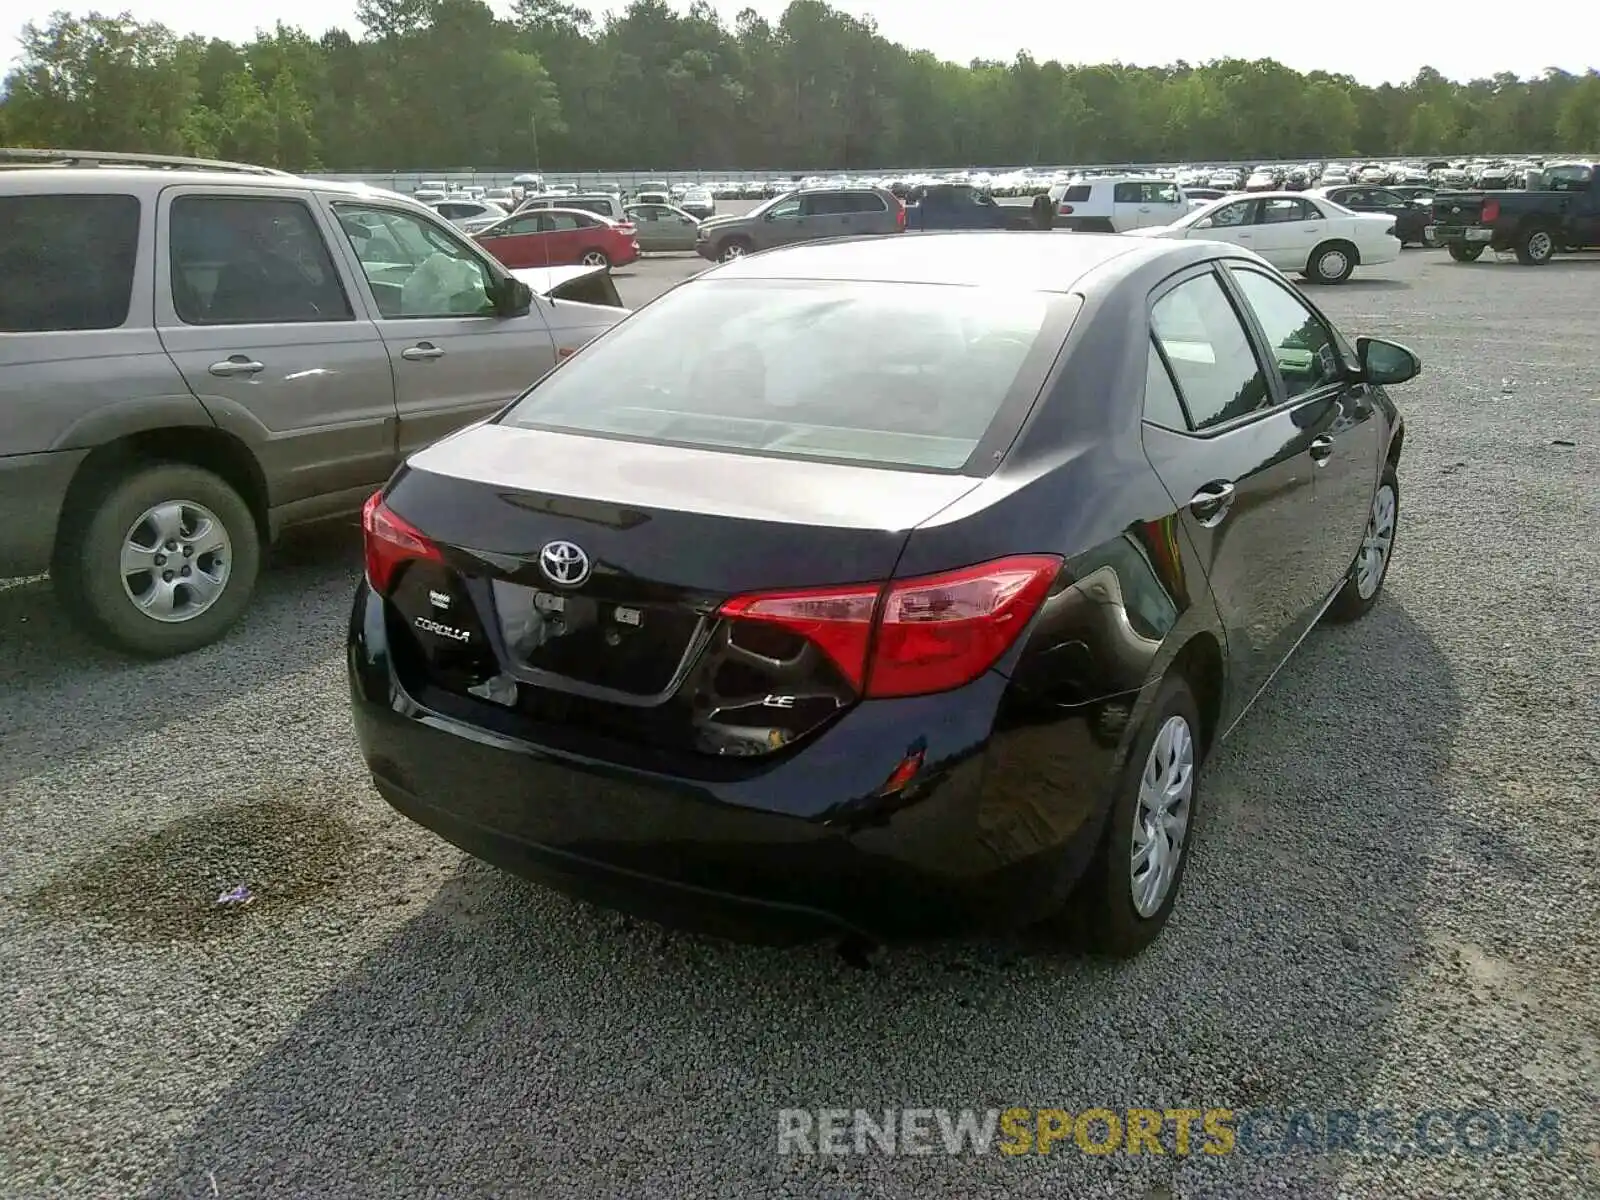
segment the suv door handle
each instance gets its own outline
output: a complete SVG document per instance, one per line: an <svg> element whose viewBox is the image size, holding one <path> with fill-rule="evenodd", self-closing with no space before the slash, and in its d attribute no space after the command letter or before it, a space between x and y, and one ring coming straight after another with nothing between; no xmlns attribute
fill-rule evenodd
<svg viewBox="0 0 1600 1200"><path fill-rule="evenodd" d="M208 370L213 376L228 377L257 374L264 369L264 365L241 354L231 356L226 360L211 364Z"/></svg>
<svg viewBox="0 0 1600 1200"><path fill-rule="evenodd" d="M1329 435L1322 435L1312 440L1309 446L1310 457L1320 466L1325 464L1333 455L1335 447L1335 439Z"/></svg>
<svg viewBox="0 0 1600 1200"><path fill-rule="evenodd" d="M1232 482L1220 481L1207 484L1196 492L1189 504L1190 510L1203 527L1214 527L1224 519L1230 509L1236 494L1235 486Z"/></svg>
<svg viewBox="0 0 1600 1200"><path fill-rule="evenodd" d="M415 361L437 359L444 355L445 351L429 342L421 342L414 346L402 350L402 358L409 361Z"/></svg>

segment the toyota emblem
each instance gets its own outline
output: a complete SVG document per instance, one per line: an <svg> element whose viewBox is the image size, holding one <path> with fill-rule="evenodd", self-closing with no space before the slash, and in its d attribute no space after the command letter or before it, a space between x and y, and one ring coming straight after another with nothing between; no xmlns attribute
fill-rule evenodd
<svg viewBox="0 0 1600 1200"><path fill-rule="evenodd" d="M587 554L577 545L567 541L552 541L544 546L540 552L539 564L544 575L555 584L573 588L583 583L591 574L591 563Z"/></svg>

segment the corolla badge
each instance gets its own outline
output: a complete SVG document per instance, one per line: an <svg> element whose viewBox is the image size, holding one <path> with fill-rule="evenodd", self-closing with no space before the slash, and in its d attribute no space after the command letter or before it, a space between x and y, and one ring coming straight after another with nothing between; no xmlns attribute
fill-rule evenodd
<svg viewBox="0 0 1600 1200"><path fill-rule="evenodd" d="M433 635L464 643L471 641L471 634L467 630L455 628L448 626L424 616L419 616L414 619L414 625L418 628Z"/></svg>
<svg viewBox="0 0 1600 1200"><path fill-rule="evenodd" d="M591 574L591 562L585 551L570 541L553 541L543 546L539 556L539 565L545 576L558 585L573 587L582 584Z"/></svg>

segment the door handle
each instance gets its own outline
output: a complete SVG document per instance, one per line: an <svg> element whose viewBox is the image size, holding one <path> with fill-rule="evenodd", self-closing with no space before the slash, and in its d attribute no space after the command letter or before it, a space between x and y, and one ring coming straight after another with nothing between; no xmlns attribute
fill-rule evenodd
<svg viewBox="0 0 1600 1200"><path fill-rule="evenodd" d="M436 359L444 355L445 351L428 342L422 342L402 350L402 358L409 361L416 361Z"/></svg>
<svg viewBox="0 0 1600 1200"><path fill-rule="evenodd" d="M264 369L264 365L241 354L231 356L226 360L211 364L208 370L213 376L228 377L257 374Z"/></svg>
<svg viewBox="0 0 1600 1200"><path fill-rule="evenodd" d="M1333 455L1335 447L1335 439L1329 435L1322 435L1312 440L1309 446L1310 457L1320 466L1325 464Z"/></svg>
<svg viewBox="0 0 1600 1200"><path fill-rule="evenodd" d="M1203 527L1214 527L1224 519L1230 509L1236 494L1235 484L1223 481L1207 484L1195 493L1189 504L1190 510Z"/></svg>

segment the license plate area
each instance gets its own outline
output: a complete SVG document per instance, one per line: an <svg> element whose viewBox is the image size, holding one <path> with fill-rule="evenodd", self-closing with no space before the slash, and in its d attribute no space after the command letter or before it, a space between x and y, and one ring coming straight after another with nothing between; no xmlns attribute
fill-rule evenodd
<svg viewBox="0 0 1600 1200"><path fill-rule="evenodd" d="M669 693L699 635L703 618L696 612L676 605L627 604L602 596L565 594L498 580L493 583L494 604L502 638L514 668L576 682L587 688L620 693L641 699Z"/></svg>

